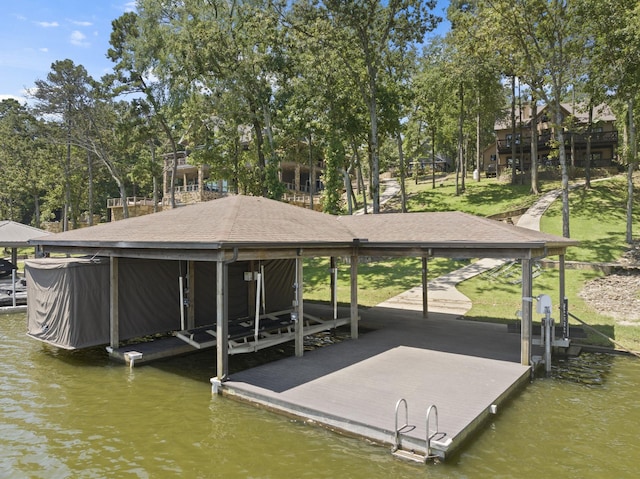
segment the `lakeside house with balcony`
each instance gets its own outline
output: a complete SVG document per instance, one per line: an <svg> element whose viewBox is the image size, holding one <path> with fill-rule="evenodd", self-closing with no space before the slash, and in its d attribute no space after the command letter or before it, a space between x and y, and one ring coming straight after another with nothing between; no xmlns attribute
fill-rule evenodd
<svg viewBox="0 0 640 479"><path fill-rule="evenodd" d="M180 206L208 201L227 196L230 191L230 182L226 179L217 179L210 176L210 165L195 165L188 162L189 153L186 149L177 153L177 173L174 184L174 196L176 205ZM298 161L294 159L286 158L281 160L279 172L280 181L285 184L287 191L284 197L284 201L301 206L309 207L311 195L319 196L323 188L321 177L324 170L324 160L314 158L309 161ZM130 197L126 199L130 217L139 216L171 208L171 174L173 166L173 154L164 154L163 159L163 169L162 196L156 205L153 199L142 197ZM123 218L123 206L121 198L110 198L107 203L110 221L118 220ZM314 208L318 210L320 203L316 198Z"/></svg>
<svg viewBox="0 0 640 479"><path fill-rule="evenodd" d="M591 168L604 168L613 166L617 159L618 139L618 132L616 128L616 118L607 104L601 104L593 108L593 116L591 129L589 133L589 111L582 105L574 105L564 102L561 106L565 131L564 135L567 158L567 164L579 168L584 168L587 162L587 144L590 136L591 145L590 164ZM514 164L520 171L528 171L531 167L532 113L531 105L528 104L516 109L515 118L515 136L510 113L495 122L495 142L487 147L483 153L483 166L486 176L499 175ZM545 106L539 108L537 115L537 161L539 166L553 167L558 165L558 160L554 153L557 149L554 145L555 134L549 109ZM515 158L512 158L514 143L516 148Z"/></svg>

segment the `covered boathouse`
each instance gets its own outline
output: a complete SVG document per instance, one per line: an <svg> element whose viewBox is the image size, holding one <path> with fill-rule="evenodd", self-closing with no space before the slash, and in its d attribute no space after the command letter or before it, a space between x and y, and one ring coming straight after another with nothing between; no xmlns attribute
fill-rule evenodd
<svg viewBox="0 0 640 479"><path fill-rule="evenodd" d="M516 259L522 263L522 317L519 367L509 385L500 385L495 400L526 376L532 360L532 261L549 256L559 256L563 266L565 251L576 241L458 212L391 214L337 217L258 197L237 195L148 215L34 239L30 242L47 253L69 254L69 258L45 258L29 261L25 267L28 280L28 335L67 350L106 344L111 355L130 363L148 360L143 344L122 348L122 341L153 334L172 332L179 347L174 347L174 354L215 346L217 378L211 378L214 389L322 423L325 416L327 425L384 443L387 428L399 447L398 417L396 411L396 427L367 427L364 422L347 418L342 422L318 409L308 413L305 407L282 406L283 397L270 399L254 390L243 396L239 385L229 388L229 354L254 351L293 339L296 358L304 355L304 335L348 324L352 339L358 338L358 265L360 257L422 257L423 316L427 317L427 263L431 257ZM349 258L351 283L349 311L340 319L334 306L333 317L323 319L306 313L303 298L303 259L314 257L340 258ZM462 426L452 425L445 440L438 442L427 425L416 426L406 437L412 448L443 457L455 448L455 438L465 439L486 412L484 406ZM296 376L295 357L283 373ZM346 342L339 345L343 354L359 343ZM564 297L564 270L560 272L559 297ZM394 354L416 352L394 347ZM335 302L335 274L330 275ZM463 360L460 367L466 370L474 369ZM449 358L442 365L458 363ZM364 393L364 401L371 401L371 395Z"/></svg>

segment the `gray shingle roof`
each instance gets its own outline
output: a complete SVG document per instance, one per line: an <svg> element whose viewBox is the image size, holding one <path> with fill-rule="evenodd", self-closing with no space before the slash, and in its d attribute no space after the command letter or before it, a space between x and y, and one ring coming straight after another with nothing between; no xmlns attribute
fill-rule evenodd
<svg viewBox="0 0 640 479"><path fill-rule="evenodd" d="M353 244L354 240L366 240L371 247L375 244L401 246L415 244L423 246L448 244L499 248L508 246L523 248L550 245L564 247L576 244L573 240L558 237L459 212L405 213L338 217L259 197L238 195L165 211L158 213L61 233L38 239L32 243L53 246L81 246L131 248L137 247L170 249L183 248L215 249L239 246L267 247L346 246Z"/></svg>
<svg viewBox="0 0 640 479"><path fill-rule="evenodd" d="M361 239L367 239L369 243L414 243L429 244L460 243L491 245L502 245L549 244L566 246L578 244L575 241L511 225L506 223L464 213L453 211L454 212L400 213L341 217L339 221L349 226L355 236Z"/></svg>
<svg viewBox="0 0 640 479"><path fill-rule="evenodd" d="M47 234L47 232L43 230L12 221L6 220L4 221L0 221L0 246L7 247L16 247L27 246L29 245L28 241L33 238L40 237Z"/></svg>

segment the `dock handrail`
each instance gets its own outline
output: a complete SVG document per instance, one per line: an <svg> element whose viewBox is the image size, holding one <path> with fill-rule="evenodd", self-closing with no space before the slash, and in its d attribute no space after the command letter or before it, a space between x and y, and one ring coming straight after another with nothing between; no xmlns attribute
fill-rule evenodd
<svg viewBox="0 0 640 479"><path fill-rule="evenodd" d="M407 402L403 397L397 401L395 408L395 418L394 441L394 446L392 452L397 451L400 447L400 431L408 426L408 407ZM400 406L403 402L404 404L405 418L405 422L399 429L398 424L398 414Z"/></svg>
<svg viewBox="0 0 640 479"><path fill-rule="evenodd" d="M425 463L430 457L434 457L431 454L431 440L439 433L438 420L438 414L436 405L431 405L428 409L426 415L426 446ZM435 415L435 431L430 435L430 419L432 411Z"/></svg>

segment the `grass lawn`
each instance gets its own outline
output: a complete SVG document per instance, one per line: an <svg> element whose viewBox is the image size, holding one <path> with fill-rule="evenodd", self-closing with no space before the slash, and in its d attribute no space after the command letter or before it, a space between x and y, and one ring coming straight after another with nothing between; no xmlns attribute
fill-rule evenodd
<svg viewBox="0 0 640 479"><path fill-rule="evenodd" d="M607 262L616 261L626 249L625 237L626 225L626 177L618 177L605 181L594 182L591 190L576 188L570 193L570 236L581 241L580 246L568 250L566 261ZM467 180L465 192L456 197L454 179L450 176L433 189L430 180L417 185L411 180L407 181L408 211L461 211L484 216L531 206L538 198L529 194L529 186L505 184L495 179ZM474 320L506 322L517 320L516 312L521 308L521 285L513 281L520 278L519 265L511 269L517 273L512 278L507 272L494 277L484 274L460 284L458 289L472 300L473 306L465 317ZM373 306L403 291L421 284L421 263L419 258L388 260L359 265L359 303L363 306ZM599 276L596 271L568 269L566 273L566 292L571 313L632 350L640 350L640 326L620 325L612 318L590 308L579 296L584 283ZM330 301L328 260L309 260L305 266L305 298L320 301ZM540 269L533 283L533 295L550 294L555 309L558 303L558 270ZM557 200L542 218L540 230L562 236L561 202ZM429 261L429 279L434 278L467 263L438 259ZM346 265L340 269L338 292L339 301L347 304L349 300L349 271ZM590 344L611 345L607 340L586 330ZM559 187L558 183L548 183L541 186L542 193ZM634 225L640 224L640 199L636 204ZM391 209L399 211L399 198L392 200ZM640 176L636 184L640 189ZM571 325L579 325L572 320Z"/></svg>
<svg viewBox="0 0 640 479"><path fill-rule="evenodd" d="M432 182L423 180L418 185L412 180L408 180L406 184L407 194L407 208L409 212L432 211L460 211L481 216L488 216L530 206L535 202L537 198L529 194L530 185L512 185L495 178L482 178L479 183L467 178L465 185L465 191L456 196L455 175L450 175L436 183L436 188L432 188ZM400 198L396 197L390 202L390 206L393 210L400 211ZM552 189L550 184L543 187L543 192Z"/></svg>
<svg viewBox="0 0 640 479"><path fill-rule="evenodd" d="M361 307L372 307L422 283L422 262L420 258L381 258L374 261L361 262L358 267L358 302ZM330 268L329 259L324 258L305 259L304 270L304 300L323 302L330 302L331 295L330 286ZM337 297L340 304L346 305L350 303L350 266L338 260L338 278ZM428 260L428 276L432 279L464 266L469 261L451 261L440 258Z"/></svg>
<svg viewBox="0 0 640 479"><path fill-rule="evenodd" d="M571 237L580 241L580 246L567 249L566 261L611 262L619 259L627 247L625 240L626 226L626 178L617 177L609 180L593 183L591 190L575 189L570 193L570 229ZM486 275L481 275L459 285L458 289L472 300L473 306L465 317L486 321L504 321L516 319L515 313L520 307L520 284L511 284L508 278L490 278ZM571 313L631 350L640 350L640 326L620 325L603 311L594 311L578 295L584 283L601 275L595 271L568 269L566 273L566 292ZM558 303L558 271L554 269L542 269L533 282L533 295L550 294L555 308ZM557 200L541 218L541 230L553 234L562 235L561 201ZM610 346L608 341L587 329L588 343ZM636 201L634 225L640 224L640 201ZM570 319L570 324L579 325L576 321Z"/></svg>

